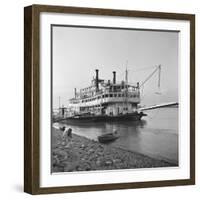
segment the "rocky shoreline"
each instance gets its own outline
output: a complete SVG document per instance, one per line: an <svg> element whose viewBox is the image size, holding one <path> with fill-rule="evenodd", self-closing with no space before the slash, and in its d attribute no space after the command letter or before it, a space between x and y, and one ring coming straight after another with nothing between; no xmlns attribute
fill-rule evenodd
<svg viewBox="0 0 200 200"><path fill-rule="evenodd" d="M91 140L81 136L79 136L73 133L72 142L70 147L63 145L62 136L62 131L58 130L59 129L52 128L52 173L59 172L86 171L101 170L126 169L143 168L168 167L173 166L177 166L178 165L162 160L158 160L145 155L134 152L129 151L108 145L100 144L99 142Z"/></svg>

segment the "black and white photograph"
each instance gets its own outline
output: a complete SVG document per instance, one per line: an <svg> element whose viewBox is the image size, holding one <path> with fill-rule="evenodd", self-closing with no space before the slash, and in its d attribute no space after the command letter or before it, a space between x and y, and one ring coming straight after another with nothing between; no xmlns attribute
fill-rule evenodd
<svg viewBox="0 0 200 200"><path fill-rule="evenodd" d="M25 191L32 194L41 194L91 191L185 185L195 185L195 15L182 13L154 12L131 10L123 10L43 5L33 5L25 8L25 26L24 63L25 82L24 86L25 94L24 103L25 115L24 130L24 165Z"/></svg>
<svg viewBox="0 0 200 200"><path fill-rule="evenodd" d="M179 167L179 131L178 127L179 121L179 107L178 68L179 54L178 50L179 42L179 31L150 30L83 26L51 25L51 75L52 79L51 100L52 119L51 138L51 173L69 172L134 169L143 168Z"/></svg>

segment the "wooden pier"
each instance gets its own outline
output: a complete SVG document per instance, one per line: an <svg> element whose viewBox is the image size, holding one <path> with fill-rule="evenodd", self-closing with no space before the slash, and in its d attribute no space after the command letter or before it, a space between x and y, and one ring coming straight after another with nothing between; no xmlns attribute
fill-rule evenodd
<svg viewBox="0 0 200 200"><path fill-rule="evenodd" d="M168 107L177 106L178 108L179 103L177 102L167 102L169 103L164 103L150 106L146 106L139 109L142 111L149 110L160 108Z"/></svg>

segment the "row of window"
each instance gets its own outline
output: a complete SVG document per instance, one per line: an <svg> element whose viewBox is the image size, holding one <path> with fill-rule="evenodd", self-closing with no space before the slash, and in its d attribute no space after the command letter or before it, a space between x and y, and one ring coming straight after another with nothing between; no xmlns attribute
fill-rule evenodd
<svg viewBox="0 0 200 200"><path fill-rule="evenodd" d="M80 111L93 111L100 110L98 111L102 110L102 107L98 106L93 106L91 107L80 107ZM124 111L128 111L128 107L124 107L122 108ZM119 111L119 108L118 109Z"/></svg>
<svg viewBox="0 0 200 200"><path fill-rule="evenodd" d="M117 92L115 91L119 92L124 89L130 88L130 86L126 85L121 85L123 86L110 86L109 89L106 89L107 91L114 92L112 91ZM81 94L84 96L87 96L89 92L90 95L93 95L95 92L94 88L93 90L88 90L90 91L86 90L89 88L86 88L81 90ZM135 87L131 86L133 87L131 87L134 92L135 91L137 91L135 90L139 88Z"/></svg>
<svg viewBox="0 0 200 200"><path fill-rule="evenodd" d="M82 103L87 102L93 101L97 99L106 98L107 98L110 97L108 98L125 97L134 98L139 97L139 94L132 94L130 95L122 93L123 94L120 93L118 94L107 94L100 96L88 99L82 100Z"/></svg>
<svg viewBox="0 0 200 200"><path fill-rule="evenodd" d="M120 90L130 88L130 87L134 90L138 89L136 88L138 87L135 87L127 85L124 85L120 86L110 86L110 88L108 89L116 91L114 90Z"/></svg>

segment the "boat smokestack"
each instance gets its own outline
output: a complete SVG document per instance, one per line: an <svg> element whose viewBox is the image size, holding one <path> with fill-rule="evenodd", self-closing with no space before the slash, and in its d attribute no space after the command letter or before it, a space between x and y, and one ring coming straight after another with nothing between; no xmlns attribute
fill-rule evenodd
<svg viewBox="0 0 200 200"><path fill-rule="evenodd" d="M113 71L113 84L116 84L116 73L117 72Z"/></svg>
<svg viewBox="0 0 200 200"><path fill-rule="evenodd" d="M95 83L96 85L96 89L98 92L99 88L99 70L98 69L94 70L96 71L96 79Z"/></svg>
<svg viewBox="0 0 200 200"><path fill-rule="evenodd" d="M76 88L74 88L74 95L76 99L77 93Z"/></svg>

